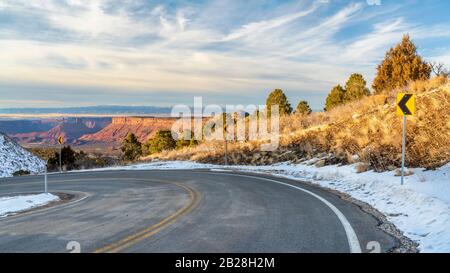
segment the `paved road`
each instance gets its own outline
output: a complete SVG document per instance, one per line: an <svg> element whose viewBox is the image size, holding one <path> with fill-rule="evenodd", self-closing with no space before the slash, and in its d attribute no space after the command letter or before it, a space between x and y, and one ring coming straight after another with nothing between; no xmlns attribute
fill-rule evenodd
<svg viewBox="0 0 450 273"><path fill-rule="evenodd" d="M77 198L69 203L25 214L0 219L0 252L67 252L67 244L72 241L80 242L81 252L351 252L366 251L367 242L375 241L380 244L382 251L387 251L396 245L397 241L377 228L378 221L357 207L324 190L302 183L269 176L233 172L201 170L166 171L111 171L61 174L48 176L50 192L71 192L77 194ZM26 192L35 192L43 189L43 179L40 175L0 180L0 196Z"/></svg>

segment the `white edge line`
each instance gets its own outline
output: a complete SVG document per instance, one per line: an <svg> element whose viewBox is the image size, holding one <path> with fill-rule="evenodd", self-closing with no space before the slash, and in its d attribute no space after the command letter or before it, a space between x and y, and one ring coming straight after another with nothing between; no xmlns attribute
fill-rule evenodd
<svg viewBox="0 0 450 273"><path fill-rule="evenodd" d="M297 186L292 185L290 184L275 180L261 177L244 175L237 174L233 174L223 173L226 175L238 176L252 178L269 181L291 187L302 191L316 198L322 202L326 205L333 211L340 221L345 231L351 253L362 253L361 247L357 236L353 228L350 223L342 212L331 203L322 197L310 191Z"/></svg>

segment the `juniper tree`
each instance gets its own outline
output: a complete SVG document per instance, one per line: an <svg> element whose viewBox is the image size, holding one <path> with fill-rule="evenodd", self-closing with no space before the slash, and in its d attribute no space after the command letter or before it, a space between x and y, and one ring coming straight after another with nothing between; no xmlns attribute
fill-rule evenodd
<svg viewBox="0 0 450 273"><path fill-rule="evenodd" d="M266 111L268 116L270 116L271 110L271 106L274 105L278 105L279 107L279 114L282 115L291 114L292 112L292 108L286 96L282 90L280 89L276 89L270 93L266 101Z"/></svg>
<svg viewBox="0 0 450 273"><path fill-rule="evenodd" d="M173 139L172 134L170 130L159 130L156 134L154 138L150 139L145 145L146 146L145 148L149 154L156 153L160 152L164 150L171 150L176 148L176 141Z"/></svg>
<svg viewBox="0 0 450 273"><path fill-rule="evenodd" d="M125 139L123 141L121 149L123 158L126 160L132 161L140 157L142 154L141 144L133 133L129 133Z"/></svg>
<svg viewBox="0 0 450 273"><path fill-rule="evenodd" d="M410 81L419 80L425 80L430 78L431 68L429 64L423 61L422 57L417 54L417 48L410 39L409 35L405 35L402 40L402 42L389 50L386 54L385 58L377 68L377 73L372 86L376 94L384 91L406 86Z"/></svg>
<svg viewBox="0 0 450 273"><path fill-rule="evenodd" d="M312 111L307 101L300 101L297 106L296 109L295 113L299 114L306 115L310 114Z"/></svg>
<svg viewBox="0 0 450 273"><path fill-rule="evenodd" d="M346 91L345 90L341 85L338 85L334 87L333 88L328 95L326 99L325 107L325 111L328 111L334 107L343 103L344 101Z"/></svg>
<svg viewBox="0 0 450 273"><path fill-rule="evenodd" d="M359 99L365 96L371 95L369 90L366 86L366 82L361 74L355 73L351 75L346 83L345 88L345 95L344 100L345 102Z"/></svg>

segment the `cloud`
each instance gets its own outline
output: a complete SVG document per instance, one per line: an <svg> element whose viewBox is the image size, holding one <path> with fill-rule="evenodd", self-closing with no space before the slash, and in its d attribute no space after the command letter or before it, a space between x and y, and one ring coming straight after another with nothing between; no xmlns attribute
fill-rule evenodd
<svg viewBox="0 0 450 273"><path fill-rule="evenodd" d="M380 23L374 24L373 31L357 39L348 46L344 55L348 60L356 60L364 58L371 61L378 58L379 56L383 54L385 48L398 41L401 36L411 30L410 26L404 22L404 18L398 18Z"/></svg>
<svg viewBox="0 0 450 273"><path fill-rule="evenodd" d="M334 85L345 80L351 72L362 72L369 80L373 75L375 66L387 49L400 40L402 35L408 31L417 40L431 38L448 39L450 33L446 24L425 24L403 12L399 16L399 7L376 9L360 3L340 4L330 1L298 1L275 4L269 1L262 5L257 5L260 1L237 2L209 1L203 4L197 3L168 4L164 2L152 2L137 0L120 1L88 0L49 1L0 0L0 18L16 18L16 20L5 20L0 27L0 52L7 52L0 56L0 89L3 83L26 83L30 85L55 85L76 88L92 88L116 90L133 90L137 95L159 91L163 97L168 91L189 94L213 94L217 97L259 92L264 96L271 89L277 87L295 91L298 98L305 92L317 92L323 95ZM21 24L18 18L30 18L39 25ZM120 91L125 97L132 91Z"/></svg>
<svg viewBox="0 0 450 273"><path fill-rule="evenodd" d="M317 5L313 5L312 7L304 11L300 11L295 13L282 16L273 19L255 22L250 23L242 26L238 29L232 31L232 32L222 39L222 41L229 41L241 38L246 36L264 33L278 27L280 27L300 18L308 15L312 13L317 9Z"/></svg>
<svg viewBox="0 0 450 273"><path fill-rule="evenodd" d="M36 99L32 100L22 99L18 100L0 99L0 105L4 105L6 107L18 107L16 106L22 107L26 107L29 105L33 105L33 107L39 106L42 107L55 107L56 105L60 105L61 101L51 100L40 100Z"/></svg>

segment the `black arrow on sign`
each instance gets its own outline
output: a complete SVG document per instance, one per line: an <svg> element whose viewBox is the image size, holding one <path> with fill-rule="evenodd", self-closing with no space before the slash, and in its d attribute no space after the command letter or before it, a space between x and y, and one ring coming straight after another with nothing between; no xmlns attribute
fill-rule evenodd
<svg viewBox="0 0 450 273"><path fill-rule="evenodd" d="M409 100L412 96L412 94L405 94L401 100L399 101L398 105L404 114L405 115L412 115L411 111L409 109L406 105Z"/></svg>

